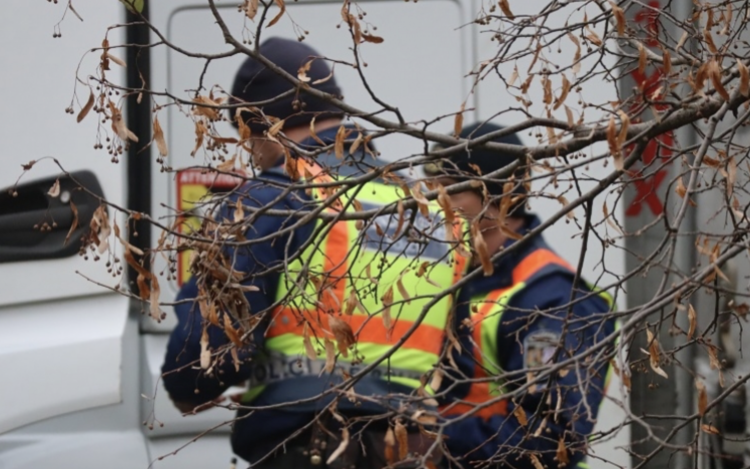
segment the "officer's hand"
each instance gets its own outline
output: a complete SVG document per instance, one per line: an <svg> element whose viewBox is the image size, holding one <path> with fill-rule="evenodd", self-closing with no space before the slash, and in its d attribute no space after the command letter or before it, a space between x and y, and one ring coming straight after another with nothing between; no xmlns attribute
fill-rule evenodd
<svg viewBox="0 0 750 469"><path fill-rule="evenodd" d="M221 403L226 400L226 396L220 396L220 397L205 403L197 405L193 403L190 403L182 401L177 401L173 400L173 403L178 410L185 415L186 414L190 414L194 415L209 409Z"/></svg>

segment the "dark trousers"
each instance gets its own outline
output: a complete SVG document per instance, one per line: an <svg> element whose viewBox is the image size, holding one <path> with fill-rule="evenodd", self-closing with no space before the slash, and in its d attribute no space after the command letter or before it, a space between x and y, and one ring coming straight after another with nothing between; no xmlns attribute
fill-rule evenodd
<svg viewBox="0 0 750 469"><path fill-rule="evenodd" d="M287 443L285 450L281 450L260 463L253 465L253 469L380 469L388 467L396 469L416 469L422 467L433 469L441 469L443 465L443 458L440 444L435 445L435 440L416 431L407 433L407 456L401 461L398 441L393 447L386 444L386 431L372 428L366 428L351 431L348 443L342 453L337 451L342 441L341 429L329 424L324 430L321 425L317 424L313 428ZM329 458L337 452L338 456L328 465Z"/></svg>

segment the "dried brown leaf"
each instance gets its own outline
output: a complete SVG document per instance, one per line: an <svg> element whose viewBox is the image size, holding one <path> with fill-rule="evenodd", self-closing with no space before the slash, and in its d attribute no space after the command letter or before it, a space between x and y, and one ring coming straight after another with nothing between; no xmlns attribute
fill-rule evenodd
<svg viewBox="0 0 750 469"><path fill-rule="evenodd" d="M351 326L346 322L335 315L331 315L329 318L329 325L334 336L337 342L337 346L339 351L344 357L348 357L348 349L355 344L356 340L353 333Z"/></svg>
<svg viewBox="0 0 750 469"><path fill-rule="evenodd" d="M554 106L554 110L558 109L562 105L563 105L568 96L570 89L571 85L564 73L562 76L562 88L560 96L557 99Z"/></svg>
<svg viewBox="0 0 750 469"><path fill-rule="evenodd" d="M528 420L525 412L521 405L515 405L513 412L513 414L516 418L522 427L526 427L528 424Z"/></svg>
<svg viewBox="0 0 750 469"><path fill-rule="evenodd" d="M168 154L168 148L164 136L164 134L157 117L155 115L153 123L153 138L156 143L158 151L161 157L166 157Z"/></svg>
<svg viewBox="0 0 750 469"><path fill-rule="evenodd" d="M588 33L586 36L586 38L598 47L602 47L603 43L601 39L595 31L588 25L586 27Z"/></svg>
<svg viewBox="0 0 750 469"><path fill-rule="evenodd" d="M108 58L113 62L124 68L128 67L127 66L126 62L125 62L121 59L111 54L107 53Z"/></svg>
<svg viewBox="0 0 750 469"><path fill-rule="evenodd" d="M738 57L737 61L737 65L740 76L740 94L745 97L750 97L750 73L748 72L748 68Z"/></svg>
<svg viewBox="0 0 750 469"><path fill-rule="evenodd" d="M57 198L60 194L60 183L59 179L56 179L52 186L50 188L47 193L50 197L55 198Z"/></svg>
<svg viewBox="0 0 750 469"><path fill-rule="evenodd" d="M721 370L722 367L718 355L716 347L709 345L706 347L708 352L710 365L711 369Z"/></svg>
<svg viewBox="0 0 750 469"><path fill-rule="evenodd" d="M246 0L244 8L247 18L253 21L259 9L259 0Z"/></svg>
<svg viewBox="0 0 750 469"><path fill-rule="evenodd" d="M472 243L478 257L482 265L484 276L490 276L494 271L494 266L491 260L490 254L478 223L479 222L474 221L471 226Z"/></svg>
<svg viewBox="0 0 750 469"><path fill-rule="evenodd" d="M662 68L663 70L663 74L665 77L669 77L671 73L671 64L672 66L670 53L665 47L663 50L663 57L662 55L663 64Z"/></svg>
<svg viewBox="0 0 750 469"><path fill-rule="evenodd" d="M385 459L389 466L393 466L397 462L395 456L394 450L396 443L395 437L392 427L391 429L390 425L384 437L385 449Z"/></svg>
<svg viewBox="0 0 750 469"><path fill-rule="evenodd" d="M620 36L624 36L625 32L626 22L624 13L623 9L616 4L616 3L611 0L608 0L612 11L615 18L616 26L617 31Z"/></svg>
<svg viewBox="0 0 750 469"><path fill-rule="evenodd" d="M721 82L722 78L721 68L716 60L713 58L709 64L708 70L709 76L718 94L726 101L730 99L729 95L727 91Z"/></svg>
<svg viewBox="0 0 750 469"><path fill-rule="evenodd" d="M403 204L403 200L399 199L397 203L397 207L398 219L395 231L394 232L394 239L397 239L401 232L405 219L405 210Z"/></svg>
<svg viewBox="0 0 750 469"><path fill-rule="evenodd" d="M402 277L399 277L396 282L397 288L402 298L402 299L406 300L406 304L410 304L411 297L410 295L404 286Z"/></svg>
<svg viewBox="0 0 750 469"><path fill-rule="evenodd" d="M93 107L95 102L95 98L94 94L92 90L90 90L90 94L88 99L86 103L79 112L77 116L77 122L80 123L87 115Z"/></svg>
<svg viewBox="0 0 750 469"><path fill-rule="evenodd" d="M307 357L312 360L317 360L317 353L312 343L311 339L311 335L309 323L306 320L303 325L303 341Z"/></svg>
<svg viewBox="0 0 750 469"><path fill-rule="evenodd" d="M383 326L385 327L389 335L392 325L392 319L390 313L391 306L393 303L393 287L389 286L382 298L384 308L382 312L382 316Z"/></svg>
<svg viewBox="0 0 750 469"><path fill-rule="evenodd" d="M615 168L621 171L624 167L623 157L622 156L620 147L617 144L617 135L616 124L614 116L611 116L608 124L607 131L607 140L609 145L609 149L612 156L614 160Z"/></svg>
<svg viewBox="0 0 750 469"><path fill-rule="evenodd" d="M326 359L325 368L324 368L327 373L332 373L334 368L336 359L335 356L335 352L334 343L329 339L325 337L325 345Z"/></svg>
<svg viewBox="0 0 750 469"><path fill-rule="evenodd" d="M408 447L408 436L406 428L401 422L397 420L395 424L394 432L396 439L398 443L399 456L399 460L402 461L406 459L408 455L409 448Z"/></svg>
<svg viewBox="0 0 750 469"><path fill-rule="evenodd" d="M361 37L364 41L377 44L384 42L383 38L378 36L362 33Z"/></svg>
<svg viewBox="0 0 750 469"><path fill-rule="evenodd" d="M707 424L702 424L700 429L706 433L717 435L720 435L720 431L715 427L713 425Z"/></svg>
<svg viewBox="0 0 750 469"><path fill-rule="evenodd" d="M151 284L150 307L150 314L153 319L158 322L161 322L163 314L159 306L160 292L160 288L158 280L156 275L150 275Z"/></svg>
<svg viewBox="0 0 750 469"><path fill-rule="evenodd" d="M660 368L660 347L651 330L647 328L646 331L647 335L647 339L649 346L648 352L650 360L650 365L653 371L668 380L668 376L666 372Z"/></svg>
<svg viewBox="0 0 750 469"><path fill-rule="evenodd" d="M507 84L510 87L512 87L518 78L519 74L517 65L518 64L514 65L514 69L512 74L510 78L508 79Z"/></svg>
<svg viewBox="0 0 750 469"><path fill-rule="evenodd" d="M285 4L283 0L275 0L275 3L279 6L280 10L278 14L268 23L266 27L268 28L272 26L278 22L284 14L286 9Z"/></svg>
<svg viewBox="0 0 750 469"><path fill-rule="evenodd" d="M430 381L429 386L433 391L437 392L441 388L443 377L443 372L439 369L435 369L431 377Z"/></svg>
<svg viewBox="0 0 750 469"><path fill-rule="evenodd" d="M580 65L581 57L581 47L579 39L572 33L570 32L567 34L576 47L576 51L574 55L573 61L573 65L572 70L575 75L580 71L581 63Z"/></svg>
<svg viewBox="0 0 750 469"><path fill-rule="evenodd" d="M726 189L727 197L730 198L732 197L734 187L736 183L737 177L737 166L736 161L732 155L727 161L727 166L726 185Z"/></svg>
<svg viewBox="0 0 750 469"><path fill-rule="evenodd" d="M569 462L568 452L564 438L561 436L558 441L558 444L555 458L558 463L563 466L567 466Z"/></svg>
<svg viewBox="0 0 750 469"><path fill-rule="evenodd" d="M419 209L423 216L429 217L429 207L428 209L429 202L423 194L421 190L421 183L416 183L411 189L412 195L418 205Z"/></svg>
<svg viewBox="0 0 750 469"><path fill-rule="evenodd" d="M548 105L552 103L553 99L553 96L551 84L551 80L546 75L542 77L543 94L543 102Z"/></svg>
<svg viewBox="0 0 750 469"><path fill-rule="evenodd" d="M639 42L638 44L639 54L638 67L638 71L641 75L645 74L646 69L647 65L647 52L645 46Z"/></svg>
<svg viewBox="0 0 750 469"><path fill-rule="evenodd" d="M564 107L568 126L572 128L575 124L574 117L571 109L566 105Z"/></svg>
<svg viewBox="0 0 750 469"><path fill-rule="evenodd" d="M532 453L528 453L529 457L530 458L535 469L545 469L544 465L541 462L536 454Z"/></svg>
<svg viewBox="0 0 750 469"><path fill-rule="evenodd" d="M205 326L202 331L200 342L200 350L201 348L200 357L200 365L201 369L208 369L210 365L211 359L211 353L209 347L209 337L208 332Z"/></svg>
<svg viewBox="0 0 750 469"><path fill-rule="evenodd" d="M300 81L304 83L307 83L311 81L311 79L307 74L307 73L310 69L311 65L314 60L315 59L312 59L307 61L304 65L299 68L297 76Z"/></svg>
<svg viewBox="0 0 750 469"><path fill-rule="evenodd" d="M708 405L708 397L705 385L702 381L696 380L695 385L699 392L698 399L698 410L700 417L704 416Z"/></svg>
<svg viewBox="0 0 750 469"><path fill-rule="evenodd" d="M683 182L682 177L678 177L677 179L677 183L675 187L675 191L678 195L680 198L684 198L686 194L687 190L687 189Z"/></svg>
<svg viewBox="0 0 750 469"><path fill-rule="evenodd" d="M345 303L345 308L344 313L348 315L352 315L359 302L356 291L352 289Z"/></svg>
<svg viewBox="0 0 750 469"><path fill-rule="evenodd" d="M219 103L207 96L199 95L193 99L194 106L192 111L194 115L205 117L212 121L220 120L221 116L219 109L210 106L218 106Z"/></svg>
<svg viewBox="0 0 750 469"><path fill-rule="evenodd" d="M126 127L121 111L117 108L113 102L109 100L109 108L110 108L112 124L111 125L112 129L119 138L124 141L130 140L137 143L138 141L138 137Z"/></svg>
<svg viewBox="0 0 750 469"><path fill-rule="evenodd" d="M458 137L463 127L463 114L465 110L465 101L461 106L460 111L455 115L454 122L454 137Z"/></svg>
<svg viewBox="0 0 750 469"><path fill-rule="evenodd" d="M344 126L340 126L336 134L334 145L335 155L337 159L343 159L344 155L344 141L346 137L346 129Z"/></svg>
<svg viewBox="0 0 750 469"><path fill-rule="evenodd" d="M64 245L67 245L68 242L73 233L77 229L79 221L78 220L78 210L76 205L70 200L70 205L71 211L73 215L73 220L70 228L64 242Z"/></svg>
<svg viewBox="0 0 750 469"><path fill-rule="evenodd" d="M624 112L622 110L618 110L618 114L621 121L621 125L619 133L617 139L617 145L620 150L624 145L627 140L628 132L630 123L630 119L628 115Z"/></svg>
<svg viewBox="0 0 750 469"><path fill-rule="evenodd" d="M234 345L238 347L242 347L242 343L241 336L238 330L234 327L230 318L228 314L224 314L223 319L224 331L227 336Z"/></svg>
<svg viewBox="0 0 750 469"><path fill-rule="evenodd" d="M510 19L513 20L515 17L511 10L510 9L509 5L508 0L499 0L498 4L504 15Z"/></svg>

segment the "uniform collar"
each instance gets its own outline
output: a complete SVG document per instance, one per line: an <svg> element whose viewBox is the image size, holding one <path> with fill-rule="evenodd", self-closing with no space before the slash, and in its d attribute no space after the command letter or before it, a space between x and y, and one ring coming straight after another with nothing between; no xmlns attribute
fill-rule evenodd
<svg viewBox="0 0 750 469"><path fill-rule="evenodd" d="M471 297L490 292L490 291L511 286L513 282L512 274L517 265L527 256L532 252L538 249L547 247L546 243L541 235L536 235L530 238L521 240L507 239L502 248L507 249L517 243L523 243L511 252L495 262L493 274L488 277L481 276L477 277L464 288ZM524 224L519 232L523 235L536 228L541 224L540 218L533 214L526 214L524 217Z"/></svg>
<svg viewBox="0 0 750 469"><path fill-rule="evenodd" d="M342 160L338 159L333 152L326 153L318 155L316 159L319 165L323 167L337 168L336 172L341 176L353 176L360 175L370 167L380 167L385 165L385 161L375 158L367 152L360 149L356 157L349 154L348 149L349 145L345 145L345 151L344 160L349 159L357 162L352 165L342 164ZM317 139L310 136L298 144L300 147L311 150L323 146L329 145L334 143L340 126L335 126L323 130L316 134ZM268 172L283 172L284 158L279 158L277 165ZM354 126L350 124L343 124L344 128L355 130ZM369 142L368 146L371 150L375 151L373 144ZM319 142L322 141L324 145Z"/></svg>

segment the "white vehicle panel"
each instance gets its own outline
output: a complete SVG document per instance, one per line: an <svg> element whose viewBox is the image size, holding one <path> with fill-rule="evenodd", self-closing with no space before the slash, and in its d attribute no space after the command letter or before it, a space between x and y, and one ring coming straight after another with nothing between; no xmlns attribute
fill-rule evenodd
<svg viewBox="0 0 750 469"><path fill-rule="evenodd" d="M119 469L148 468L149 462L147 448L141 432L135 429L130 431L77 433L54 435L47 434L36 438L29 436L22 436L3 439L0 443L0 469L36 469L49 467L70 468L98 468Z"/></svg>
<svg viewBox="0 0 750 469"><path fill-rule="evenodd" d="M60 25L61 38L52 38L55 26L62 18L66 2L30 2L26 0L4 0L0 5L0 60L4 71L0 88L0 99L6 112L6 120L0 128L0 141L4 142L0 159L0 190L12 187L23 173L21 165L48 156L56 157L66 171L88 169L95 173L108 200L120 204L124 199L124 177L123 164L112 164L106 152L93 150L97 129L97 120L93 112L79 125L75 116L64 113L73 98L74 86L77 92L76 112L88 100L89 88L76 83L76 70L80 63L79 77L84 78L95 71L99 53L87 53L91 48L100 46L109 25L121 22L123 6L117 1L77 0L74 6L84 20L80 21L69 11ZM102 265L89 266L76 255L68 258L52 261L0 263L0 278L2 282L0 305L6 305L68 297L76 297L102 293L102 288L75 274L75 270L83 270L98 279L113 283ZM20 181L24 182L59 174L62 170L48 159L37 163ZM108 32L111 42L121 42L121 29ZM122 71L114 68L109 74L115 79ZM112 52L116 55L123 55L121 51Z"/></svg>
<svg viewBox="0 0 750 469"><path fill-rule="evenodd" d="M0 388L0 434L36 421L80 410L121 402L121 377L122 341L128 309L127 299L114 295L101 295L71 301L43 302L9 308L0 308L0 369L3 375L3 384Z"/></svg>

